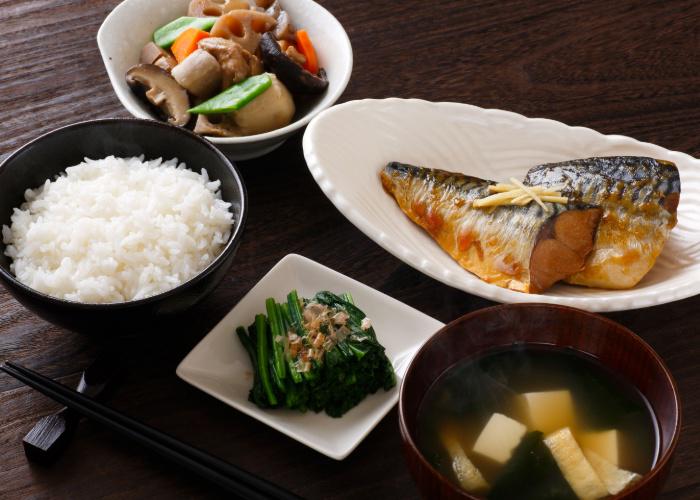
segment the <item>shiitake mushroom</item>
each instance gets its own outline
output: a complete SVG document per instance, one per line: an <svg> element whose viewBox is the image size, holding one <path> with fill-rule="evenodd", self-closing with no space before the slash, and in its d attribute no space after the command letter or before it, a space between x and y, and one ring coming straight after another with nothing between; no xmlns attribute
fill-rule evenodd
<svg viewBox="0 0 700 500"><path fill-rule="evenodd" d="M314 75L299 65L282 51L275 36L269 32L262 35L259 46L263 61L268 70L276 75L279 79L292 93L303 94L316 94L321 93L327 89L329 83L323 69L319 70L319 75Z"/></svg>
<svg viewBox="0 0 700 500"><path fill-rule="evenodd" d="M186 125L190 119L189 109L190 105L188 94L168 72L159 67L152 64L139 64L129 69L126 75L126 82L135 93L146 100L157 113L173 125L180 126Z"/></svg>

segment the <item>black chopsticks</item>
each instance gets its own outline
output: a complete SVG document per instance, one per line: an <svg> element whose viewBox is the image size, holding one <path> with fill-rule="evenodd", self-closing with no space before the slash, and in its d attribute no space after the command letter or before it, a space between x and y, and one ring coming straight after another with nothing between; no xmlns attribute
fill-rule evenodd
<svg viewBox="0 0 700 500"><path fill-rule="evenodd" d="M129 417L32 370L8 361L0 369L10 375L54 400L142 445L175 463L193 472L242 498L249 499L300 499L296 495L250 473Z"/></svg>

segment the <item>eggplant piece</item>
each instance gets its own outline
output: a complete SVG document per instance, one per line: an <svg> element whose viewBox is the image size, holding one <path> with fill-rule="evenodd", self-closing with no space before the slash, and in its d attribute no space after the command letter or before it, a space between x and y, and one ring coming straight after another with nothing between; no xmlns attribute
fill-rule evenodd
<svg viewBox="0 0 700 500"><path fill-rule="evenodd" d="M190 116L188 110L190 106L188 94L168 72L157 66L150 64L139 64L129 69L126 75L126 82L133 91L143 98L166 120L172 125L184 126L189 122Z"/></svg>
<svg viewBox="0 0 700 500"><path fill-rule="evenodd" d="M272 34L268 32L261 37L260 45L261 55L264 63L270 72L275 73L279 79L292 93L301 94L316 94L321 93L327 89L329 83L326 77L325 71L321 69L318 76L314 75L303 68L282 51L276 39Z"/></svg>

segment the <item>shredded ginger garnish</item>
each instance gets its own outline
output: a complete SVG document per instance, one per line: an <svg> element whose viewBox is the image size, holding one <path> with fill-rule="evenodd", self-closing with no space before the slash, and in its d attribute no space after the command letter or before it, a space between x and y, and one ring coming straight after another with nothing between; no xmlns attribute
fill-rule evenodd
<svg viewBox="0 0 700 500"><path fill-rule="evenodd" d="M511 184L503 183L488 186L489 191L495 194L479 199L473 201L472 206L476 208L494 207L504 205L514 205L523 206L533 201L539 204L545 212L550 212L551 208L545 204L545 202L566 204L570 200L562 195L560 191L565 186L561 185L547 187L543 186L526 186L514 178L509 178Z"/></svg>

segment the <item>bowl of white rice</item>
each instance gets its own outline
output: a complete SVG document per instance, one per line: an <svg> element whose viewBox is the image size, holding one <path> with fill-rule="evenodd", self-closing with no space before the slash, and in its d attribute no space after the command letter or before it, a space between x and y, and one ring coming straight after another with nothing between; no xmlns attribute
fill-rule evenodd
<svg viewBox="0 0 700 500"><path fill-rule="evenodd" d="M19 149L0 164L0 280L23 305L51 322L70 329L98 334L115 333L131 334L165 318L185 311L212 291L228 272L240 242L247 212L246 191L238 171L214 146L188 131L153 121L130 119L108 119L77 123L48 133Z"/></svg>

